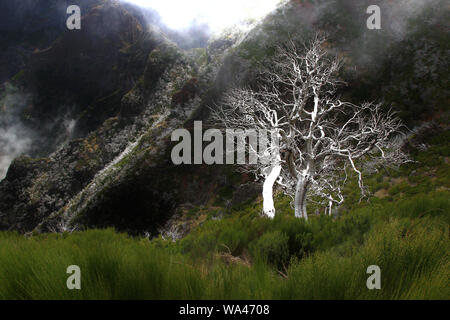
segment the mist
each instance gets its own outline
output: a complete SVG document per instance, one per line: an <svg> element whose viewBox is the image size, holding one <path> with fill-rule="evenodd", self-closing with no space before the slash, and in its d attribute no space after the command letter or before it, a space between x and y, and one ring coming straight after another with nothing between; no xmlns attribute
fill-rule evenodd
<svg viewBox="0 0 450 320"><path fill-rule="evenodd" d="M15 158L28 152L32 146L33 134L26 126L22 124L21 115L30 100L30 96L21 92L11 84L7 83L3 85L3 93L0 100L0 180L4 179L11 163Z"/></svg>
<svg viewBox="0 0 450 320"><path fill-rule="evenodd" d="M219 32L230 26L244 22L250 19L260 19L275 9L281 0L230 0L226 1L216 0L193 0L189 1L171 0L121 0L145 8L150 8L158 12L162 22L168 27L174 30L182 31L190 28L192 24L201 25L207 25L212 32Z"/></svg>

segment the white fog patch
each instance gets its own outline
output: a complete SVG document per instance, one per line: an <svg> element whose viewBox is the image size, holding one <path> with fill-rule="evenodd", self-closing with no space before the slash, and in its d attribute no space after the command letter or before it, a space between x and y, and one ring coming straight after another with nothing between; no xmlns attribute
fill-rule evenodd
<svg viewBox="0 0 450 320"><path fill-rule="evenodd" d="M0 96L0 180L4 179L11 162L17 157L27 152L30 148L32 144L31 133L21 123L20 118L20 114L26 106L29 100L29 95L23 94L15 87L9 84L5 84Z"/></svg>
<svg viewBox="0 0 450 320"><path fill-rule="evenodd" d="M438 3L434 0L399 0L391 4L386 5L382 9L382 21L383 17L388 26L388 28L398 40L404 39L404 36L411 30L408 30L408 23L409 19L414 18L421 14L425 6Z"/></svg>
<svg viewBox="0 0 450 320"><path fill-rule="evenodd" d="M285 1L279 0L229 0L225 1L221 0L191 0L187 1L177 0L122 0L143 7L152 8L158 12L163 22L170 28L178 30L186 29L193 24L206 24L214 32L219 32L228 27L245 22L245 21L255 19L261 19L272 11L276 9L278 5Z"/></svg>
<svg viewBox="0 0 450 320"><path fill-rule="evenodd" d="M67 139L71 139L73 136L74 131L76 124L76 120L74 119L65 119L63 122L65 130L66 138Z"/></svg>
<svg viewBox="0 0 450 320"><path fill-rule="evenodd" d="M5 128L0 128L0 180L4 179L7 173L7 171L12 161L18 156L26 152L31 146L31 139L24 135L24 129L19 125Z"/></svg>

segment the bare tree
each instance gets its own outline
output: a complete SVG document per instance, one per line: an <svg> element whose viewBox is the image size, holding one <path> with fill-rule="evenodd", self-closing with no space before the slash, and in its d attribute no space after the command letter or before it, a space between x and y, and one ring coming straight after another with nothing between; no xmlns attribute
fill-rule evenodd
<svg viewBox="0 0 450 320"><path fill-rule="evenodd" d="M238 147L247 146L247 153L249 158L249 162L245 164L241 164L241 170L252 173L264 180L263 191L263 214L271 218L275 217L275 210L273 198L273 191L275 183L279 179L282 168L282 162L280 152L280 136L279 129L283 125L278 118L277 110L272 108L270 104L266 103L264 95L256 91L248 89L233 89L226 93L224 98L221 104L212 110L212 119L222 124L226 129L233 130L235 133L241 131L236 137Z"/></svg>
<svg viewBox="0 0 450 320"><path fill-rule="evenodd" d="M359 187L362 195L366 195L362 172L358 165L369 159L376 162L392 164L404 163L408 158L394 144L395 136L401 133L403 125L400 119L390 110L384 113L381 104L367 103L359 105L341 101L337 94L337 90L342 83L337 77L343 61L335 57L329 58L324 47L326 40L318 35L306 49L305 54L300 54L294 42L290 42L287 47L279 49L272 68L266 72L269 85L264 95L272 100L270 104L279 105L279 118L287 120L288 124L279 131L287 146L285 159L286 168L285 179L288 192L294 191L295 216L307 219L306 201L308 195L325 200L328 204L330 213L333 204L343 204L342 186L347 182L347 168L357 173Z"/></svg>
<svg viewBox="0 0 450 320"><path fill-rule="evenodd" d="M326 43L325 38L317 36L301 52L292 40L286 46L278 48L275 56L261 74L261 78L256 91L248 89L235 89L226 95L225 102L215 116L228 126L241 126L266 129L279 137L278 148L270 148L271 171L263 167L256 167L257 172L271 172L264 175L268 185L275 178L285 192L293 197L296 217L308 219L306 207L307 198L314 199L326 204L330 214L333 204L342 204L344 200L342 188L348 180L348 169L356 173L362 196L366 195L361 168L362 163L369 160L376 164L382 163L399 164L407 161L407 157L395 145L395 136L399 135L403 126L401 121L391 110L382 112L382 104L367 103L359 105L341 101L336 91L343 84L337 77L343 61L336 57L329 57L324 47Z"/></svg>

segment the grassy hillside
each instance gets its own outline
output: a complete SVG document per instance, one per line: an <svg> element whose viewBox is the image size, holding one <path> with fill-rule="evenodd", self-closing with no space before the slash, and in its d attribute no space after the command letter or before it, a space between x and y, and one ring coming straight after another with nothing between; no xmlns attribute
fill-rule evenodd
<svg viewBox="0 0 450 320"><path fill-rule="evenodd" d="M386 172L368 177L368 182L375 195L369 202L358 202L354 188L350 185L347 191L349 201L336 218L314 214L308 222L294 218L288 199L278 197L277 202L278 215L273 221L259 216L261 205L258 201L233 209L231 213L222 218L215 217L219 209L199 208L188 213L191 219L204 221L184 239L174 242L161 239L132 238L111 230L93 230L74 234L42 235L27 238L15 233L0 233L0 298L7 299L446 299L450 298L449 223L450 212L448 131L425 139L430 145L427 151L412 152L416 161L397 172ZM82 290L69 291L66 287L66 267L74 264L80 266L82 274ZM382 290L368 290L366 269L371 265L378 265L381 269Z"/></svg>
<svg viewBox="0 0 450 320"><path fill-rule="evenodd" d="M88 232L70 235L49 235L26 239L16 234L0 234L0 297L4 299L447 299L450 295L448 279L449 271L448 209L449 205L448 194L435 194L377 209L369 208L356 211L352 215L335 222L328 218L313 219L309 225L288 217L272 220L244 218L240 229L235 230L237 219L207 224L211 231L195 234L178 244L140 239L133 239L110 230ZM374 263L382 269L382 290L369 291L366 287L366 268ZM82 290L69 291L66 287L66 268L73 264L80 265L82 274ZM228 247L231 252L251 250L252 263L229 255ZM199 259L203 254L209 259ZM248 228L249 233L241 231Z"/></svg>

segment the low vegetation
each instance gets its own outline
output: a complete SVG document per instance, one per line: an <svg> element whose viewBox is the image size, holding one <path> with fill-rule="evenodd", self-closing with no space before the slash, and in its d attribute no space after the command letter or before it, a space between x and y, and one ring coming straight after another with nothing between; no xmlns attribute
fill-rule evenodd
<svg viewBox="0 0 450 320"><path fill-rule="evenodd" d="M93 230L80 233L56 235L50 234L26 238L16 233L0 233L0 298L7 299L446 299L450 296L449 277L450 268L448 254L450 247L448 223L450 200L448 192L437 192L391 203L372 205L357 209L337 219L323 216L311 218L307 223L284 213L273 220L258 217L251 208L219 221L209 220L186 238L175 243L161 239L132 238L111 230ZM368 290L366 268L371 265L378 265L382 271L382 290ZM71 265L79 265L82 273L81 290L68 290L66 268Z"/></svg>

